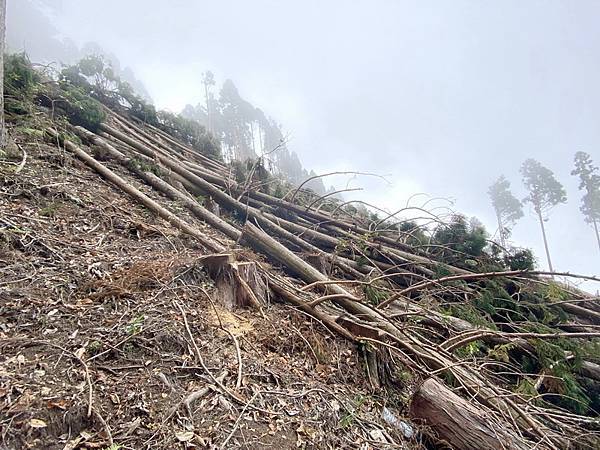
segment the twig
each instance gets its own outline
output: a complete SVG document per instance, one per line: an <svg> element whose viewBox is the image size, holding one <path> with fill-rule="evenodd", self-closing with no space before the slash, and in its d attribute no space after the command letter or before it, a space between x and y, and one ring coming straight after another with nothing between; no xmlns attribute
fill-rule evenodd
<svg viewBox="0 0 600 450"><path fill-rule="evenodd" d="M360 175L371 176L380 178L389 183L383 176L377 174L360 172L352 171L335 171L337 172L332 172L320 175L316 175L308 178L305 180L297 187L289 201L293 202L297 194L302 187L310 181L314 179L321 178L333 175L349 175L347 174L356 175ZM285 200L285 197L282 199Z"/></svg>
<svg viewBox="0 0 600 450"><path fill-rule="evenodd" d="M237 429L241 420L242 420L243 416L250 405L258 395L259 393L260 392L256 392L245 405L237 419L232 430L223 443L222 443L220 448L222 449L226 448L226 446L229 441L232 437Z"/></svg>
<svg viewBox="0 0 600 450"><path fill-rule="evenodd" d="M187 320L187 316L181 305L175 300L174 303L180 311L182 315L184 321L184 325L193 346L195 351L196 356L200 364L204 370L214 383L216 385L225 393L234 399L241 404L247 403L240 397L225 387L223 383L218 380L210 371L206 366L203 359L192 333Z"/></svg>
<svg viewBox="0 0 600 450"><path fill-rule="evenodd" d="M19 174L24 167L26 163L27 159L27 153L23 147L18 144L17 145L19 149L20 149L23 154L22 160L21 161L17 168L16 168L14 172L15 174Z"/></svg>
<svg viewBox="0 0 600 450"><path fill-rule="evenodd" d="M585 279L600 282L600 278L593 276L574 274L567 272L534 271L526 270L517 270L515 271L505 271L478 273L470 273L443 277L435 280L425 281L415 284L404 289L393 295L388 299L378 305L379 309L383 308L401 297L406 295L411 292L444 282L449 281L470 280L477 279L514 276L525 275L529 275L533 276L540 275L561 276Z"/></svg>
<svg viewBox="0 0 600 450"><path fill-rule="evenodd" d="M238 364L237 378L236 383L236 389L239 389L241 387L242 379L242 372L243 370L241 352L238 340L232 332L227 329L222 327L223 331L225 331L232 339L235 345Z"/></svg>

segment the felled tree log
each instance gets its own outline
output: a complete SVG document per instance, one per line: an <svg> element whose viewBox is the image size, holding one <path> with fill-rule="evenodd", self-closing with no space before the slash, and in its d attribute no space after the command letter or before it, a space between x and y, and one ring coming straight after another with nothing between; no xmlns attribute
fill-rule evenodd
<svg viewBox="0 0 600 450"><path fill-rule="evenodd" d="M479 374L469 368L454 364L455 360L443 351L436 351L420 341L417 336L408 336L387 319L377 310L372 309L340 286L335 284L328 284L323 288L332 293L341 295L332 301L360 320L364 320L379 328L398 344L412 354L424 359L436 369L448 370L461 380L466 388L483 403L498 410L509 411L513 414L519 416L518 421L521 427L526 428L541 437L546 437L555 445L551 448L560 448L564 443L564 439L554 433L527 412L511 399L499 397L497 388ZM266 255L282 264L308 283L321 282L330 283L329 279L289 250L252 224L248 222L243 229L241 242ZM511 426L506 423L505 427Z"/></svg>
<svg viewBox="0 0 600 450"><path fill-rule="evenodd" d="M179 163L169 157L164 156L127 135L107 125L102 124L101 128L110 135L129 145L146 156L156 158L164 165L196 186L201 190L210 195L222 206L230 210L237 211L241 216L246 215L253 218L262 226L272 232L276 235L296 245L302 249L310 252L321 251L321 250L266 218L262 214L259 210L243 204L218 188L208 181L186 169ZM329 254L327 257L335 260L335 264L344 271L355 277L360 277L360 273L340 257L333 257Z"/></svg>
<svg viewBox="0 0 600 450"><path fill-rule="evenodd" d="M457 395L435 378L428 378L420 387L414 395L410 407L410 414L412 419L422 421L434 430L440 440L446 441L454 448L464 450L472 450L531 449L535 445L525 441L513 431L494 421L490 412L477 407ZM539 445L537 449L548 448Z"/></svg>
<svg viewBox="0 0 600 450"><path fill-rule="evenodd" d="M152 173L146 173L146 181L154 188L164 193L170 197L179 201L195 215L203 221L224 233L233 240L237 240L241 236L241 232L233 226L219 217L212 213L195 201L190 199L165 181Z"/></svg>
<svg viewBox="0 0 600 450"><path fill-rule="evenodd" d="M196 239L206 248L213 252L224 252L224 248L219 244L211 240L206 238L205 234L190 225L160 205L99 162L90 156L70 141L64 140L65 148L71 152L82 161L97 172L108 181L114 184L133 198L180 230ZM46 133L54 139L59 139L58 133L51 129L46 129Z"/></svg>
<svg viewBox="0 0 600 450"><path fill-rule="evenodd" d="M168 148L167 144L193 155L196 158L211 167L220 172L227 172L227 167L223 163L207 157L175 140L165 132L149 124L145 123L144 126L156 133L156 135L163 139L168 144L161 143L162 147ZM134 129L140 130L146 134L146 135L151 137L148 133L136 126L126 119L121 116L118 117L130 126L134 127Z"/></svg>
<svg viewBox="0 0 600 450"><path fill-rule="evenodd" d="M163 180L152 173L141 170L135 168L132 161L119 151L95 134L81 127L75 127L74 130L80 137L106 151L108 155L127 168L132 171L155 189L163 193L171 198L179 201L191 211L194 215L222 232L232 239L236 240L240 238L241 232L231 225L209 211L198 203L192 200Z"/></svg>

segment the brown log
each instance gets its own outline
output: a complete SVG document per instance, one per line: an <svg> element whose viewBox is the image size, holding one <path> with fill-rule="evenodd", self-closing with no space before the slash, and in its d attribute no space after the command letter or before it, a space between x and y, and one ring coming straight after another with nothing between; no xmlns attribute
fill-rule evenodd
<svg viewBox="0 0 600 450"><path fill-rule="evenodd" d="M161 206L152 199L127 182L102 164L90 156L70 141L66 140L64 142L65 148L71 152L78 158L101 175L104 178L118 187L133 198L180 230L196 239L206 248L213 252L222 253L225 249L219 244L207 238L204 234ZM58 133L54 130L46 128L46 132L54 139L60 138Z"/></svg>
<svg viewBox="0 0 600 450"><path fill-rule="evenodd" d="M197 217L225 234L232 239L237 240L241 236L241 232L231 225L209 211L197 202L192 200L181 192L151 172L145 172L137 169L131 164L131 160L101 138L93 133L81 127L75 127L74 130L80 137L106 151L111 157L130 170L134 172L151 186L171 198L179 201L185 206Z"/></svg>
<svg viewBox="0 0 600 450"><path fill-rule="evenodd" d="M260 225L281 238L289 241L304 250L311 252L322 252L318 248L279 226L265 217L259 210L246 205L235 199L215 186L209 181L197 175L186 169L179 163L171 158L164 156L145 145L125 134L103 123L101 127L105 132L114 137L129 145L143 154L150 157L154 157L174 172L183 177L203 191L211 196L222 206L227 209L236 211L242 215L246 215L256 220ZM339 257L326 254L328 258L332 258L337 266L341 268L344 272L348 273L355 277L361 275L357 271Z"/></svg>
<svg viewBox="0 0 600 450"><path fill-rule="evenodd" d="M240 231L202 206L196 201L192 200L153 173L145 173L145 179L152 187L164 193L170 197L179 201L197 217L225 234L233 240L238 240L241 235Z"/></svg>
<svg viewBox="0 0 600 450"><path fill-rule="evenodd" d="M410 415L412 419L422 421L434 430L440 440L446 441L454 448L464 450L477 450L532 449L535 444L524 440L510 429L500 424L495 422L490 412L477 407L454 393L441 382L434 378L429 378L420 387L414 395L410 407ZM548 448L539 445L537 449Z"/></svg>

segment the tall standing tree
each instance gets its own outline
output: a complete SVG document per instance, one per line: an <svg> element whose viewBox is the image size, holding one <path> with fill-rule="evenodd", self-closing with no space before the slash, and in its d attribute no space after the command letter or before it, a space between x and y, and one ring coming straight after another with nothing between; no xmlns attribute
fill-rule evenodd
<svg viewBox="0 0 600 450"><path fill-rule="evenodd" d="M510 235L512 226L523 216L522 202L514 196L510 190L510 182L504 176L500 176L496 182L489 187L488 192L494 209L496 214L498 225L498 230L502 246L506 249L506 240Z"/></svg>
<svg viewBox="0 0 600 450"><path fill-rule="evenodd" d="M582 205L580 209L584 216L587 223L591 223L593 225L599 248L600 250L600 236L598 228L598 224L600 221L600 176L598 173L598 167L594 166L589 154L580 151L575 154L575 168L570 174L579 176L580 181L579 190L586 190L582 198Z"/></svg>
<svg viewBox="0 0 600 450"><path fill-rule="evenodd" d="M0 149L5 149L7 142L7 138L4 119L4 53L5 47L6 25L6 0L0 0Z"/></svg>
<svg viewBox="0 0 600 450"><path fill-rule="evenodd" d="M202 82L204 86L205 92L206 105L207 119L207 129L211 134L213 131L213 127L211 97L209 94L210 88L215 85L214 75L211 71L207 71L202 74Z"/></svg>
<svg viewBox="0 0 600 450"><path fill-rule="evenodd" d="M540 224L549 270L554 271L550 255L544 222L548 220L548 215L551 209L557 205L566 202L566 191L560 182L556 180L552 171L533 159L527 159L523 164L520 170L523 178L523 182L530 194L523 201L532 205Z"/></svg>

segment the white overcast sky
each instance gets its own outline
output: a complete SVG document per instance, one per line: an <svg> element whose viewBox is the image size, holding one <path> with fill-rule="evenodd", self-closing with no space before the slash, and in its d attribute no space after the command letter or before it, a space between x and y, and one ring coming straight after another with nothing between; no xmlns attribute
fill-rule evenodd
<svg viewBox="0 0 600 450"><path fill-rule="evenodd" d="M488 187L501 173L507 176L519 198L524 196L518 170L523 160L532 156L551 169L568 190L569 204L556 207L547 225L555 269L600 275L600 256L591 227L585 224L579 212L580 193L570 172L575 151L587 151L600 166L600 2L579 0L551 1L446 1L354 0L255 1L47 0L55 9L51 12L56 28L79 45L92 40L113 53L144 82L157 105L177 112L187 103L195 104L202 99L200 73L210 68L220 81L231 77L244 97L277 119L292 136L291 149L297 152L306 168L321 172L336 170L358 170L386 175L391 185L374 178L358 178L351 185L367 188L356 197L394 210L404 205L410 195L419 192L455 200L455 209L480 218L491 232L496 228L486 192ZM514 241L534 249L542 268L546 266L538 225L530 213L514 228ZM325 183L344 187L347 180L341 177Z"/></svg>

